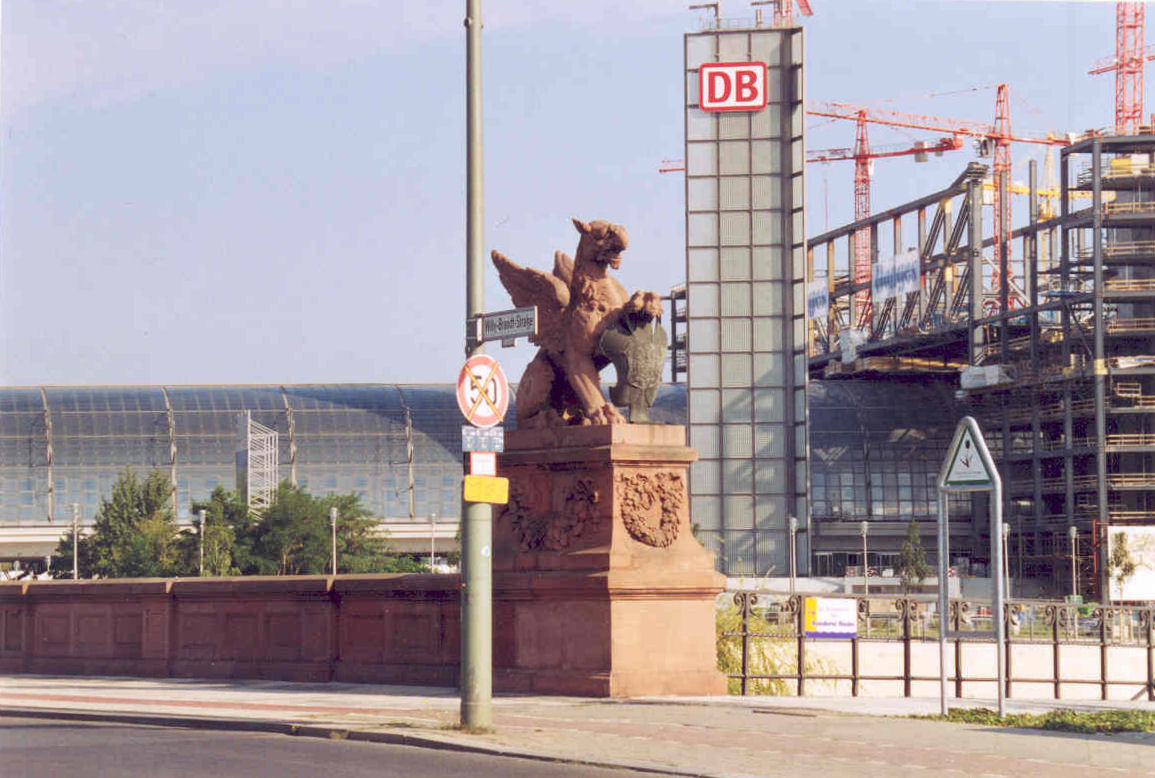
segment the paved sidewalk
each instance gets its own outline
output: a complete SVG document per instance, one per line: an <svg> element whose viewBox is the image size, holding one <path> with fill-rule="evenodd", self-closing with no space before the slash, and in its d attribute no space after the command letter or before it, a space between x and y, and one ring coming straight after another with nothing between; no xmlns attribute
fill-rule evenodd
<svg viewBox="0 0 1155 778"><path fill-rule="evenodd" d="M270 682L28 676L0 676L0 728L5 715L25 715L340 737L629 768L670 775L719 776L788 776L814 772L823 776L970 775L1085 777L1090 769L1117 775L1155 775L1155 735L1086 736L952 724L890 717L938 712L938 698L805 698L735 697L611 700L500 695L494 701L495 732L472 735L457 730L459 700L455 691L439 688ZM1009 702L1007 710L1036 712L1062 707L1155 709L1155 703ZM994 707L994 700L952 700L952 704Z"/></svg>

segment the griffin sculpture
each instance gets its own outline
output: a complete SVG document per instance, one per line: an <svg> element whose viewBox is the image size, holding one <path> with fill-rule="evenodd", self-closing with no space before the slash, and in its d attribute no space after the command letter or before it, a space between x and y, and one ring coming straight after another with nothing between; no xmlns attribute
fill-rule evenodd
<svg viewBox="0 0 1155 778"><path fill-rule="evenodd" d="M665 333L654 320L662 315L660 297L652 292L635 292L632 296L608 271L619 268L629 238L623 226L597 220L587 223L575 218L573 223L580 236L574 259L557 250L552 274L517 265L496 250L490 255L502 282L516 306L537 305L539 318L538 335L532 340L540 349L521 377L516 396L516 416L519 427L626 423L627 419L602 395L599 371L613 360L620 380L612 395L614 401L630 407L632 422L647 421L665 357Z"/></svg>

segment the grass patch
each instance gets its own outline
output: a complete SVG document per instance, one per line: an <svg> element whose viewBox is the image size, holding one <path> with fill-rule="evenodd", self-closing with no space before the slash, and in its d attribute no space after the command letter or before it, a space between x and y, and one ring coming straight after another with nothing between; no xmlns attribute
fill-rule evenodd
<svg viewBox="0 0 1155 778"><path fill-rule="evenodd" d="M918 715L913 718L993 726L1027 728L1088 734L1107 734L1125 732L1155 732L1155 711L1123 710L1109 710L1090 712L1081 712L1069 709L1060 709L1040 714L1008 714L1000 719L996 711L988 708L957 708L949 711L948 715Z"/></svg>

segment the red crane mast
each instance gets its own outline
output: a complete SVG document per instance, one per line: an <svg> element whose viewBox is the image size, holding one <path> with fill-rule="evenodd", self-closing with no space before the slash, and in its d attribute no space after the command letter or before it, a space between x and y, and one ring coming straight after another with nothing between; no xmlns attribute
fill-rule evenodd
<svg viewBox="0 0 1155 778"><path fill-rule="evenodd" d="M1093 75L1115 70L1115 130L1117 134L1136 134L1141 123L1144 106L1144 67L1146 60L1155 59L1155 54L1145 50L1144 43L1145 2L1116 2L1116 51L1114 57L1101 60L1088 72Z"/></svg>

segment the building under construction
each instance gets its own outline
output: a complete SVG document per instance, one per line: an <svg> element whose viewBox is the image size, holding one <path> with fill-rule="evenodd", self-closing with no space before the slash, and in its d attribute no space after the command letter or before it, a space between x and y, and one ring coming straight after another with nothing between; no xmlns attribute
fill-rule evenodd
<svg viewBox="0 0 1155 778"><path fill-rule="evenodd" d="M1030 167L1028 224L1010 230L1008 177L988 178L988 166L973 162L945 189L811 238L808 243L809 359L811 378L830 386L835 379L868 380L908 393L912 384L953 391L958 410L978 417L1003 478L1011 576L1041 584L1042 591L1103 596L1106 579L1106 537L1109 526L1155 524L1155 136L1146 125L1133 135L1088 134L1061 147L1057 190L1040 192L1035 162ZM952 535L952 553L980 564L990 556L986 498L976 496ZM893 257L917 255L918 273L913 289L894 284ZM901 521L872 543L880 549L901 543ZM814 499L814 525L859 517L819 515L830 507ZM873 273L855 273L855 258L866 254ZM813 477L819 479L822 457L811 441ZM866 469L866 492L875 487Z"/></svg>

